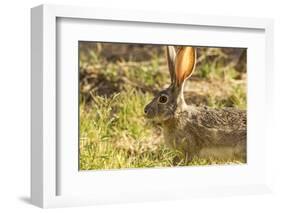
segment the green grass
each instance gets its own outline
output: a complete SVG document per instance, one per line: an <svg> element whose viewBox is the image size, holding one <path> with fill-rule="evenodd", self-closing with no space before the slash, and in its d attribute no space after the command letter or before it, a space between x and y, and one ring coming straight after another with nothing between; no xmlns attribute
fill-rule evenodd
<svg viewBox="0 0 281 213"><path fill-rule="evenodd" d="M170 81L166 66L166 62L155 55L150 61L144 63L140 62L136 63L132 61L110 62L106 61L93 52L89 54L85 54L80 57L80 67L86 67L89 65L98 65L97 73L104 75L107 85L109 84L117 88L115 92L105 95L99 95L101 88L95 87L89 92L90 98L86 99L83 94L80 94L80 163L80 170L105 169L163 167L193 165L201 165L233 163L241 163L234 160L224 162L213 159L194 159L187 164L179 152L170 149L164 144L161 127L145 119L143 112L144 106L153 98L152 89L159 90ZM203 80L218 81L224 83L228 92L226 97L217 98L211 95L207 96L207 105L213 107L219 107L232 106L246 110L246 87L245 83L239 84L234 80L237 76L237 71L231 67L228 69L218 63L214 64L210 63L206 63L198 67L197 75Z"/></svg>
<svg viewBox="0 0 281 213"><path fill-rule="evenodd" d="M80 169L84 170L93 169L135 168L144 167L157 167L170 166L174 165L173 160L177 155L176 151L170 150L160 141L155 142L152 136L157 136L157 130L152 124L147 122L143 115L143 106L151 99L151 95L142 93L133 89L129 91L123 91L108 98L93 95L93 101L89 107L85 103L81 102L80 107Z"/></svg>

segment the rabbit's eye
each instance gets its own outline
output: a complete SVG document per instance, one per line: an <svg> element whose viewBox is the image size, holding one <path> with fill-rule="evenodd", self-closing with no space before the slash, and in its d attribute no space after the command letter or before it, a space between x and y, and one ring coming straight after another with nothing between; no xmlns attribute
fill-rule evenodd
<svg viewBox="0 0 281 213"><path fill-rule="evenodd" d="M163 95L161 95L158 100L160 104L161 103L163 104L166 103L168 100L167 96Z"/></svg>

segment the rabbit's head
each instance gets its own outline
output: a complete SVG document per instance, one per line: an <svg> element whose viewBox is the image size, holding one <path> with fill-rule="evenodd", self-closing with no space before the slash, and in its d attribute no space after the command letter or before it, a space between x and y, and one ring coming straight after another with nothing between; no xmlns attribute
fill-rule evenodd
<svg viewBox="0 0 281 213"><path fill-rule="evenodd" d="M169 119L173 117L177 111L181 111L185 109L186 105L184 99L183 92L185 80L189 78L192 74L195 68L196 60L196 52L195 48L191 47L180 47L176 49L174 46L167 46L167 52L168 64L171 80L171 84L167 89L163 90L157 94L151 102L145 107L144 112L146 117L158 120L159 121L164 121Z"/></svg>

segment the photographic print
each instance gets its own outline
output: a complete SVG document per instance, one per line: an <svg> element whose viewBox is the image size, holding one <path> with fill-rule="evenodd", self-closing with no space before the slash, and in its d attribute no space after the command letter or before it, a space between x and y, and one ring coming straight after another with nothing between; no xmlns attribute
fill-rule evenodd
<svg viewBox="0 0 281 213"><path fill-rule="evenodd" d="M79 41L79 163L79 170L89 170L162 167L242 164L247 163L247 48L228 48L180 46L151 44L136 44L114 43Z"/></svg>

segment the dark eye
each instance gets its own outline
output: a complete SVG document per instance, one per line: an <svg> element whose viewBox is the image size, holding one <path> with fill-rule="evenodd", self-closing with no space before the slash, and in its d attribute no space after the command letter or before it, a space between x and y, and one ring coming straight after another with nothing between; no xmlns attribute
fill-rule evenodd
<svg viewBox="0 0 281 213"><path fill-rule="evenodd" d="M167 96L163 95L161 95L158 100L160 104L161 103L166 103L168 99Z"/></svg>

